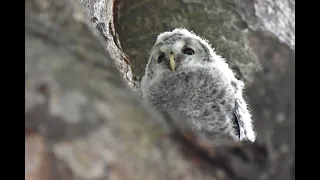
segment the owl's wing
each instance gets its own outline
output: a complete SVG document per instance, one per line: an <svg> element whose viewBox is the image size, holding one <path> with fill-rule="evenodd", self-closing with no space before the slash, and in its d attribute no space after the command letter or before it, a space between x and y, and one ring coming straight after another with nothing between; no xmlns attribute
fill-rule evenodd
<svg viewBox="0 0 320 180"><path fill-rule="evenodd" d="M237 133L239 135L239 139L241 140L245 140L245 139L253 141L255 140L255 135L252 126L251 120L251 116L248 110L247 105L244 100L245 99L239 98L237 98L235 102L235 107L234 114L236 123L238 128Z"/></svg>

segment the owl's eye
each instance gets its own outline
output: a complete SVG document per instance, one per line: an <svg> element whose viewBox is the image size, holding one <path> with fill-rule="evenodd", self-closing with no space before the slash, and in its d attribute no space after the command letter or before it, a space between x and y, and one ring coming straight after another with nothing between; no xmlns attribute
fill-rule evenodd
<svg viewBox="0 0 320 180"><path fill-rule="evenodd" d="M165 54L163 53L161 53L158 58L158 63L160 63L164 60L165 56Z"/></svg>
<svg viewBox="0 0 320 180"><path fill-rule="evenodd" d="M183 53L189 55L193 55L194 54L194 50L191 49L191 48L187 48L183 50Z"/></svg>

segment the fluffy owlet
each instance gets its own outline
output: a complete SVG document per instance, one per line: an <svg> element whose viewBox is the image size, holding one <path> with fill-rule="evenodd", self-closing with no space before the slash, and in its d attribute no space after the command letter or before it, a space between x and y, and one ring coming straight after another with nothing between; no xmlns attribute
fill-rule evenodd
<svg viewBox="0 0 320 180"><path fill-rule="evenodd" d="M224 137L230 138L234 140L248 140L255 141L255 133L252 126L251 117L242 93L244 83L236 79L234 74L223 58L216 54L210 44L205 40L185 29L174 29L173 31L161 33L158 37L154 46L141 83L141 91L143 99L160 111L167 111L179 113L184 116L186 120L196 132L209 139L218 139Z"/></svg>

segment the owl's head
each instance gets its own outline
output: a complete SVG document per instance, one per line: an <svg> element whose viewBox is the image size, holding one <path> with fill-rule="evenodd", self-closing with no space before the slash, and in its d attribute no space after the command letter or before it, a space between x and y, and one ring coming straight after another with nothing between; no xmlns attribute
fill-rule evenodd
<svg viewBox="0 0 320 180"><path fill-rule="evenodd" d="M214 53L213 49L209 43L205 40L196 35L192 32L186 29L178 28L172 31L168 32L164 32L160 34L157 38L155 45L153 47L149 61L147 65L146 72L149 77L151 77L158 73L164 73L162 72L170 73L179 72L179 69L191 65L191 66L202 65L206 63L215 59L220 58Z"/></svg>

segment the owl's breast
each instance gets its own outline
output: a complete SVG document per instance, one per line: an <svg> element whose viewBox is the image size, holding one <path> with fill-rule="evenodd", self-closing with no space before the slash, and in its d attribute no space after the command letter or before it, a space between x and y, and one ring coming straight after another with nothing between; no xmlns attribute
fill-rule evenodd
<svg viewBox="0 0 320 180"><path fill-rule="evenodd" d="M208 113L208 111L221 106L225 106L227 108L228 104L230 104L233 99L233 90L229 82L220 75L214 72L210 69L193 69L191 70L179 71L172 73L165 74L151 85L149 88L148 100L152 105L161 110L166 110L168 109L178 111L186 111L182 113L187 113L191 111L198 111L195 114L203 115Z"/></svg>
<svg viewBox="0 0 320 180"><path fill-rule="evenodd" d="M177 113L185 117L188 123L192 124L192 127L199 131L203 131L209 134L214 134L218 132L223 132L227 129L232 129L233 125L230 123L233 116L232 112L234 107L235 97L234 89L229 81L221 75L215 73L209 69L194 69L187 71L180 71L165 75L150 85L148 93L148 101L157 109L161 111L168 111Z"/></svg>

